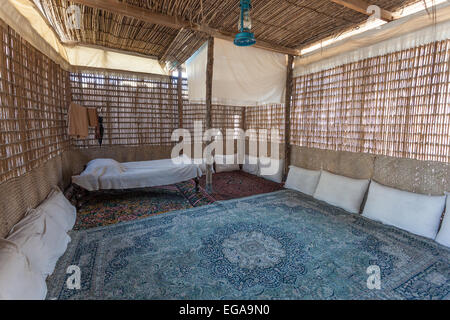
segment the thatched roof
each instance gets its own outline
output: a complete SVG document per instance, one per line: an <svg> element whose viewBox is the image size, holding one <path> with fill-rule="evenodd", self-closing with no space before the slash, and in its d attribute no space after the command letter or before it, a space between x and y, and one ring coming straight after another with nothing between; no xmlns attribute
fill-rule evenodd
<svg viewBox="0 0 450 320"><path fill-rule="evenodd" d="M203 44L209 35L229 37L236 33L239 10L239 0L74 0L70 2L64 0L33 0L42 7L45 16L63 42L94 45L134 52L156 57L163 62L170 62L174 65L182 63ZM352 5L346 6L342 2L359 5L368 3L360 0L319 0L315 1L303 0L253 0L252 20L255 36L260 44L280 52L295 53L297 49L325 38L336 35L354 27L367 19L367 15L357 11ZM81 30L69 30L64 10L71 4L79 4L83 13ZM395 11L405 6L421 0L375 0L370 2L390 12Z"/></svg>

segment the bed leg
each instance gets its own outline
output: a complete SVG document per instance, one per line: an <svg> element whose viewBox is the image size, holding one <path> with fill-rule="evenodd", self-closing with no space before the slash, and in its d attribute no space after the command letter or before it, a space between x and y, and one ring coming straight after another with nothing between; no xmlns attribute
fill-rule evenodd
<svg viewBox="0 0 450 320"><path fill-rule="evenodd" d="M195 192L198 193L199 191L199 178L196 178L194 179L195 183Z"/></svg>
<svg viewBox="0 0 450 320"><path fill-rule="evenodd" d="M83 203L82 199L86 196L88 192L82 188L74 184L73 185L73 199L75 200L75 204L74 204L77 209L79 209L81 208Z"/></svg>

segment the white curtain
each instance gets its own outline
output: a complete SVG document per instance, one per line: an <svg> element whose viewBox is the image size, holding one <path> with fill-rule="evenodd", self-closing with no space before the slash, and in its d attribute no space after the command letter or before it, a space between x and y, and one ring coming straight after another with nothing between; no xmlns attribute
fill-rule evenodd
<svg viewBox="0 0 450 320"><path fill-rule="evenodd" d="M298 76L317 72L353 62L415 47L436 41L444 40L450 38L450 4L445 3L437 7L436 16L436 21L424 11L400 19L382 26L378 29L373 29L343 40L319 50L295 59L294 76Z"/></svg>
<svg viewBox="0 0 450 320"><path fill-rule="evenodd" d="M283 103L286 77L286 55L252 47L236 47L231 41L214 38L214 59L212 93L212 103L237 106L254 106L273 103ZM186 62L189 90L189 101L202 103L205 101L206 87L207 44L205 44Z"/></svg>

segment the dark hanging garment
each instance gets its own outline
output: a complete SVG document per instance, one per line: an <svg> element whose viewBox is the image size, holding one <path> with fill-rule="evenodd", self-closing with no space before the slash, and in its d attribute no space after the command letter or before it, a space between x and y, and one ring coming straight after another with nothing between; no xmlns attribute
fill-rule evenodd
<svg viewBox="0 0 450 320"><path fill-rule="evenodd" d="M104 132L103 121L103 117L98 116L98 124L96 128L96 132L95 137L98 141L100 146L102 145L103 138Z"/></svg>

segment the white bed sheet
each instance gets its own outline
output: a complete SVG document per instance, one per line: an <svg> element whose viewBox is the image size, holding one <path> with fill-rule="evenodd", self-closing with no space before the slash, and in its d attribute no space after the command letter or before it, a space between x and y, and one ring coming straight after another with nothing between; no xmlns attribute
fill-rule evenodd
<svg viewBox="0 0 450 320"><path fill-rule="evenodd" d="M202 171L199 165L188 163L175 164L170 158L161 160L130 162L121 163L124 170L121 174L113 173L108 170L101 171L97 174L82 174L72 177L72 182L80 186L89 191L103 190L108 189L121 189L140 188L167 185L185 181L202 176Z"/></svg>

